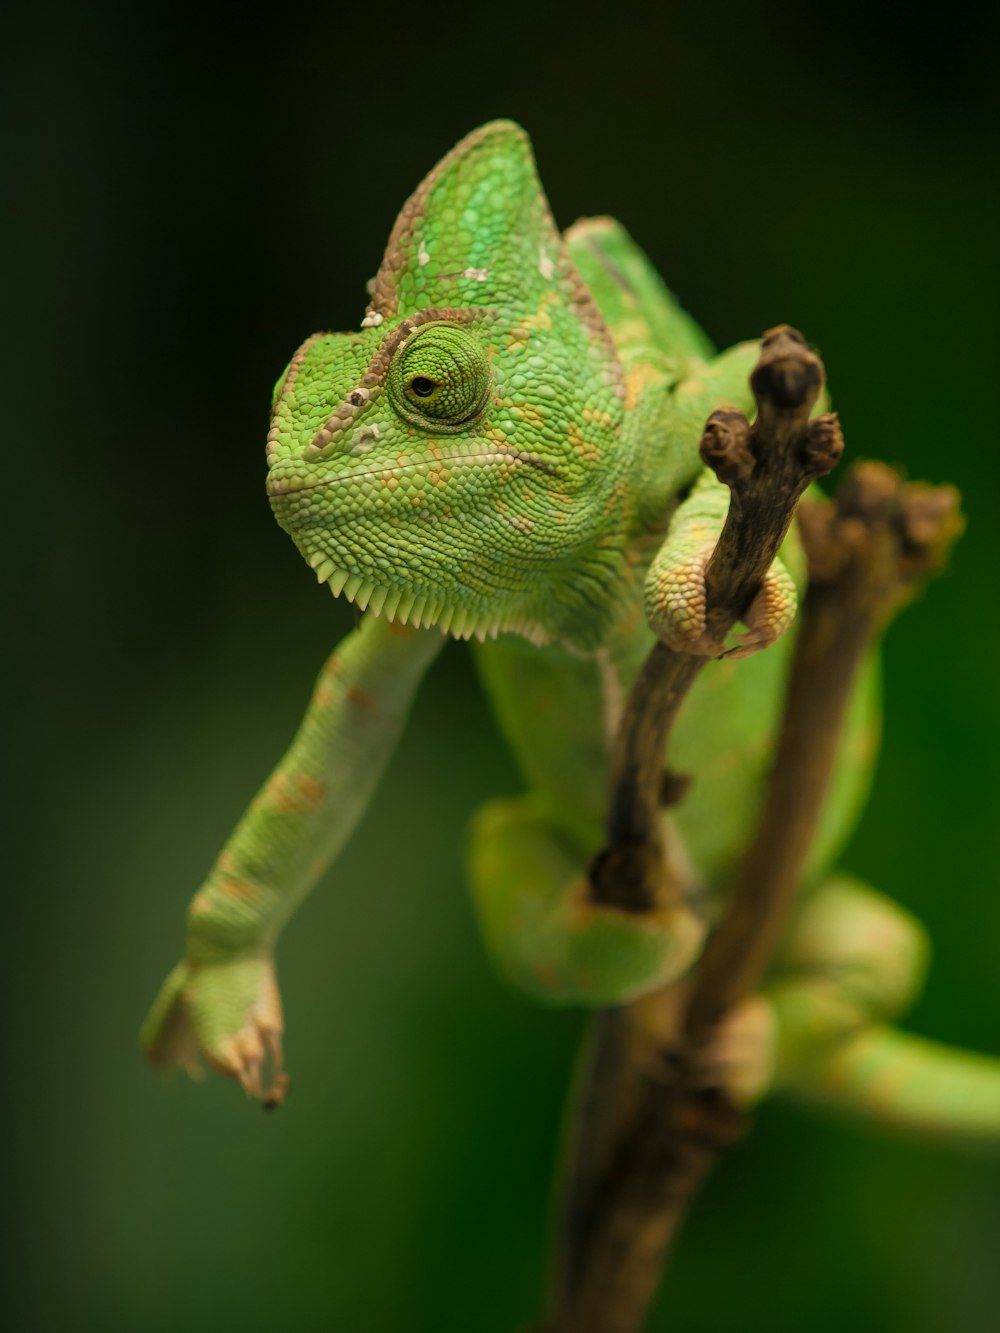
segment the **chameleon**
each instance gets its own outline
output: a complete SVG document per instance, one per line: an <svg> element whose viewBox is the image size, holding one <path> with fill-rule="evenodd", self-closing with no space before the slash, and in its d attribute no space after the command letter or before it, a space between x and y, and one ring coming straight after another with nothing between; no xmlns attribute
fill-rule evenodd
<svg viewBox="0 0 1000 1333"><path fill-rule="evenodd" d="M794 529L733 636L717 644L705 629L705 569L725 519L729 493L699 461L698 444L707 414L723 405L752 409L748 378L760 345L751 340L718 354L622 226L606 216L581 220L561 234L553 220L524 130L500 119L469 133L423 180L396 219L358 332L314 334L297 350L275 386L266 451L269 505L322 586L354 604L360 619L323 665L297 736L244 815L188 909L185 955L164 983L141 1034L150 1061L198 1071L203 1061L271 1105L286 1087L274 949L282 927L349 838L390 758L421 680L449 639L471 640L482 687L525 780L525 794L491 801L474 816L467 869L485 946L504 978L546 1002L595 1007L622 1003L681 978L693 967L757 812L779 719L804 569ZM747 1099L778 1091L918 1132L1000 1142L1000 1061L917 1039L891 1026L917 996L929 956L925 931L906 910L834 867L865 797L879 730L875 663L857 686L795 924L750 1020L733 1021L718 1048L734 1090ZM672 743L671 766L695 777L686 799L665 815L670 851L690 889L683 901L637 913L589 901L585 867L600 845L609 745L629 686L654 640L711 658L682 710Z"/></svg>

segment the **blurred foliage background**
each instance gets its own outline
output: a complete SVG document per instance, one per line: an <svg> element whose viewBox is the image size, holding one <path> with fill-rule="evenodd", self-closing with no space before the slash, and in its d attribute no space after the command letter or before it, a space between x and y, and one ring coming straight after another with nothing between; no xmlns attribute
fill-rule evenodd
<svg viewBox="0 0 1000 1333"><path fill-rule="evenodd" d="M224 1081L161 1080L139 1060L136 1027L181 944L182 910L233 822L291 735L319 663L350 617L314 584L264 502L262 450L270 386L302 337L317 328L354 328L396 210L426 169L470 127L501 114L529 128L557 219L608 210L623 220L720 345L789 320L824 352L852 455L877 455L964 490L970 525L949 574L895 628L886 655L886 743L873 797L848 857L851 867L916 911L933 930L937 962L912 1026L1000 1054L1000 822L997 818L997 337L996 8L955 4L933 22L874 5L466 6L280 6L263 22L239 8L34 2L2 10L7 502L9 781L5 988L7 1235L4 1323L15 1330L507 1332L531 1318L539 1282L549 1176L580 1017L533 1007L493 979L475 935L460 872L461 829L479 800L520 785L457 645L435 666L390 777L334 875L289 929L280 954L294 1091L284 1111L267 1118ZM654 1329L994 1331L1000 1318L1000 1178L996 1161L898 1142L770 1105L716 1175L686 1227Z"/></svg>

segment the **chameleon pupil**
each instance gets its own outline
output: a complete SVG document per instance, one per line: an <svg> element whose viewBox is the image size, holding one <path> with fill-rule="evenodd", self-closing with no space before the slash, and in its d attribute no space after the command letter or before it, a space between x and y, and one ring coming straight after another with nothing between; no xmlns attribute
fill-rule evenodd
<svg viewBox="0 0 1000 1333"><path fill-rule="evenodd" d="M482 346L472 334L451 323L428 322L413 331L389 367L388 386L394 407L405 420L419 429L452 432L466 428L484 410L491 380L488 362Z"/></svg>

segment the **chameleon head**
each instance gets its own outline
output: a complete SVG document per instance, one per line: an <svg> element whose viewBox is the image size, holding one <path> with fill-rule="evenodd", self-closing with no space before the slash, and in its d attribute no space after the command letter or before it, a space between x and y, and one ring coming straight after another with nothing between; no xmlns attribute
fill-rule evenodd
<svg viewBox="0 0 1000 1333"><path fill-rule="evenodd" d="M393 230L359 334L316 334L299 349L276 388L267 453L271 507L321 581L376 613L466 637L512 630L540 642L557 636L573 639L577 621L594 622L593 606L612 602L623 571L627 491L618 441L623 413L623 379L610 337L553 224L524 132L510 122L494 122L468 136L425 180L404 208Z"/></svg>

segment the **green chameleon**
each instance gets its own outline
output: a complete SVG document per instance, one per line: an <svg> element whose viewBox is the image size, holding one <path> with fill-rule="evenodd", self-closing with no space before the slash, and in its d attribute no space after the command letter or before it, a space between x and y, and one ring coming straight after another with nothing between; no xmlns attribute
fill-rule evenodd
<svg viewBox="0 0 1000 1333"><path fill-rule="evenodd" d="M718 356L622 228L609 218L585 219L561 235L555 228L523 130L502 120L473 131L427 176L397 218L358 333L313 335L299 348L276 386L267 445L268 492L275 515L319 579L365 614L324 665L297 737L244 816L188 910L186 957L168 977L142 1032L151 1060L197 1070L200 1057L265 1100L282 1094L282 1017L272 952L282 926L349 837L390 757L423 674L449 638L474 638L481 680L528 785L527 795L489 803L474 820L468 865L486 945L505 976L547 1001L595 1006L619 1003L681 977L699 956L713 907L753 826L780 710L802 560L793 537L762 586L734 643L712 643L704 629L704 571L726 514L729 493L699 462L698 443L706 416L721 404L752 408L748 380L759 346L746 342ZM923 1042L885 1026L915 997L928 953L920 925L882 896L829 868L863 800L878 727L872 669L858 688L796 926L764 995L767 1023L745 1021L726 1068L745 1096L782 1088L920 1130L1000 1141L1000 1062ZM655 635L674 647L723 658L702 673L676 728L671 763L697 780L671 817L670 848L692 890L683 906L637 914L588 902L584 867L601 843L606 759L623 698Z"/></svg>

